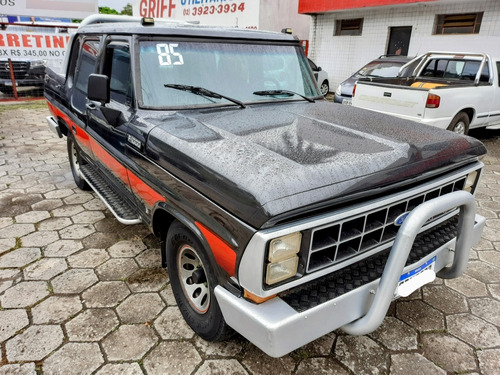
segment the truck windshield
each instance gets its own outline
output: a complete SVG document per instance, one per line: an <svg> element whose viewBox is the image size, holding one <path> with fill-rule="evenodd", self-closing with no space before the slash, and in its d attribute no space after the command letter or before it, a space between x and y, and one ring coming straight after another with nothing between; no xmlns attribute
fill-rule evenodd
<svg viewBox="0 0 500 375"><path fill-rule="evenodd" d="M140 42L139 46L140 106L147 108L181 108L198 106L225 105L238 105L225 97L245 103L282 100L305 100L300 97L313 98L320 96L309 70L307 61L299 47L280 45L194 42L179 41L149 40ZM220 97L195 94L189 90L177 90L175 85L188 85L218 93ZM254 94L270 90L286 90L298 94L294 95L287 94L265 95Z"/></svg>

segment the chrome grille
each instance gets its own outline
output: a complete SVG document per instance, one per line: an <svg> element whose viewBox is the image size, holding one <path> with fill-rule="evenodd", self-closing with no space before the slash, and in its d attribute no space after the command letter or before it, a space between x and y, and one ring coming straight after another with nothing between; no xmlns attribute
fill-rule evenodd
<svg viewBox="0 0 500 375"><path fill-rule="evenodd" d="M395 220L403 214L412 210L420 204L435 198L464 188L466 177L455 180L408 198L400 200L357 216L349 217L343 220L313 230L310 246L307 268L308 273L343 261L373 249L394 239L400 226L395 224ZM435 221L439 217L432 217L429 222ZM448 213L443 213L440 218Z"/></svg>
<svg viewBox="0 0 500 375"><path fill-rule="evenodd" d="M12 65L14 73L14 77L17 79L22 78L26 75L29 68L29 64L28 62L16 61L12 61ZM8 61L0 61L0 78L5 79L11 79L10 70L9 64Z"/></svg>

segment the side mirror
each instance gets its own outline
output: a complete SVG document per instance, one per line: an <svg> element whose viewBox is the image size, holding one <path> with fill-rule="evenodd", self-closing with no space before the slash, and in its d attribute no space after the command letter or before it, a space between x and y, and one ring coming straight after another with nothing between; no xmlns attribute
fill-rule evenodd
<svg viewBox="0 0 500 375"><path fill-rule="evenodd" d="M322 68L318 66L317 69L318 72L322 71Z"/></svg>
<svg viewBox="0 0 500 375"><path fill-rule="evenodd" d="M88 99L93 101L97 101L103 104L109 103L110 99L110 88L109 77L105 75L97 74L90 74L88 82Z"/></svg>

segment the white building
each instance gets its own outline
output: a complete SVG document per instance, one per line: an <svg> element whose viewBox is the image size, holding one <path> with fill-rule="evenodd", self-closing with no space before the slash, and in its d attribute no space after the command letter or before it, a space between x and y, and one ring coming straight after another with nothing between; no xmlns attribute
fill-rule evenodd
<svg viewBox="0 0 500 375"><path fill-rule="evenodd" d="M485 52L500 57L500 0L332 0L328 1L308 0L299 0L299 13L312 15L309 39L309 56L329 73L331 91L335 89L338 84L362 66L373 59L385 54L398 54L415 56L432 50L462 52Z"/></svg>

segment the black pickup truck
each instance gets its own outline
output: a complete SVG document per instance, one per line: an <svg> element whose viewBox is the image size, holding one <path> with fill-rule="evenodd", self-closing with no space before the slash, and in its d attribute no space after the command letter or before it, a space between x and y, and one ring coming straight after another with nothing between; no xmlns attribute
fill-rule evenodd
<svg viewBox="0 0 500 375"><path fill-rule="evenodd" d="M163 266L168 266L173 292L183 316L196 333L206 340L222 340L234 329L271 356L281 356L339 327L350 334L365 334L379 327L392 300L409 294L436 277L457 278L466 268L470 247L479 240L485 219L475 213L474 193L482 171L481 157L487 150L474 138L354 108L334 105L322 98L298 39L287 34L203 26L123 17L112 23L95 16L82 24L70 43L65 75L47 72L45 94L52 115L47 118L51 130L67 140L69 161L76 185L83 189L93 189L123 224L145 223L161 240Z"/></svg>

